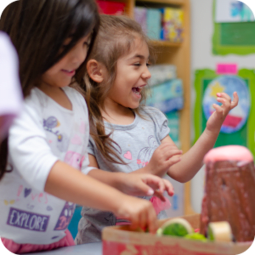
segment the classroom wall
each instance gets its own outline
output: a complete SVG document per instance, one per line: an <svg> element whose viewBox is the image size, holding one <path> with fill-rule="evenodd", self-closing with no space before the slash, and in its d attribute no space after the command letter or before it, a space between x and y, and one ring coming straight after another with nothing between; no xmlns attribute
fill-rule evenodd
<svg viewBox="0 0 255 255"><path fill-rule="evenodd" d="M192 104L192 112L191 117L193 114L193 108L195 97L194 88L193 90L194 74L195 70L208 68L212 69L216 68L217 63L237 63L239 69L244 68L255 69L255 54L244 56L233 55L233 54L225 56L214 56L212 53L213 21L213 13L212 9L213 5L213 0L190 0L191 4L191 72ZM201 204L203 193L204 170L200 170L191 183L191 200L193 209L197 212L201 212ZM193 129L191 129L192 135L192 141L193 139Z"/></svg>

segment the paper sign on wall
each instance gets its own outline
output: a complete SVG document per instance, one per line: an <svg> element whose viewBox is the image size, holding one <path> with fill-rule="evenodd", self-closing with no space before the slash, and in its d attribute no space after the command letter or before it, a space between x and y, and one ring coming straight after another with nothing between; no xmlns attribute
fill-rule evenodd
<svg viewBox="0 0 255 255"><path fill-rule="evenodd" d="M216 73L219 75L237 75L238 69L237 64L226 64L220 63L222 64L218 64L216 69Z"/></svg>

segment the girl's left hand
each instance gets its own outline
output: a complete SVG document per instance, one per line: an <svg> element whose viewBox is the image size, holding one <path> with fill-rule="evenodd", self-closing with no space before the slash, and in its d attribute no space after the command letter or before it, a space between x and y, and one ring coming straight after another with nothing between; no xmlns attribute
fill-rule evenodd
<svg viewBox="0 0 255 255"><path fill-rule="evenodd" d="M228 94L224 93L217 93L217 101L223 104L220 106L216 104L213 104L213 107L215 110L209 118L207 122L206 129L212 132L219 132L222 125L224 121L230 110L231 110L238 105L239 98L238 97L237 92L234 92L233 95L234 98L232 102L231 99L231 98Z"/></svg>
<svg viewBox="0 0 255 255"><path fill-rule="evenodd" d="M153 195L158 197L163 201L165 201L163 194L166 191L170 197L174 195L174 190L172 184L167 180L151 174L129 173L130 174L125 174L124 181L123 179L121 190L125 193L129 195L138 196L151 196Z"/></svg>

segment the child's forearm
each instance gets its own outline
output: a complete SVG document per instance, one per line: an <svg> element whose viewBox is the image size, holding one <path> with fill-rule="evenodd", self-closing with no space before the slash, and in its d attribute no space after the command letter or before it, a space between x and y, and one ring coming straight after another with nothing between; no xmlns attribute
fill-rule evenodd
<svg viewBox="0 0 255 255"><path fill-rule="evenodd" d="M45 192L46 192L61 199L69 201L80 205L92 207L97 209L111 211L117 213L119 206L119 202L123 200L125 195L113 188L98 181L93 178L75 170L71 167L65 163L59 161L55 163L50 172L45 186Z"/></svg>
<svg viewBox="0 0 255 255"><path fill-rule="evenodd" d="M170 167L167 173L170 177L180 182L184 183L191 180L200 169L202 167L203 163L203 159L205 155L214 145L217 139L219 133L218 132L214 132L214 133L210 131L206 128L195 144L194 144L190 150L183 155L181 161Z"/></svg>
<svg viewBox="0 0 255 255"><path fill-rule="evenodd" d="M99 169L93 169L87 174L91 177L97 180L106 184L119 190L122 191L122 185L120 184L124 183L124 179L125 173L109 172Z"/></svg>

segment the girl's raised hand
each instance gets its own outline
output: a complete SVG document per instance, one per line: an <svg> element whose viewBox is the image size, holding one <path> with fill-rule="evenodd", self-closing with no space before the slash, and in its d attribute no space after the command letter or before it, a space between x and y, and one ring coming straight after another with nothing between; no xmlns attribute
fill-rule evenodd
<svg viewBox="0 0 255 255"><path fill-rule="evenodd" d="M157 196L163 201L165 201L163 194L166 191L170 197L174 195L174 190L172 184L167 180L151 174L142 174L134 172L133 173L125 174L123 176L122 187L119 189L123 192L129 195L138 196L149 196L153 195Z"/></svg>
<svg viewBox="0 0 255 255"><path fill-rule="evenodd" d="M155 234L158 227L157 220L157 218L155 210L153 207L152 203L144 199L141 199L129 196L125 196L125 198L120 201L119 200L119 204L117 212L115 212L115 215L119 218L125 219L130 221L131 223L131 228L134 229L140 228L145 229L148 227L150 233Z"/></svg>
<svg viewBox="0 0 255 255"><path fill-rule="evenodd" d="M231 110L238 105L239 98L238 97L237 92L234 92L233 95L233 102L228 94L224 93L217 93L217 101L223 104L220 106L216 104L213 104L213 107L215 110L208 120L207 123L207 130L211 131L212 132L219 132L220 129L224 121L230 110Z"/></svg>

